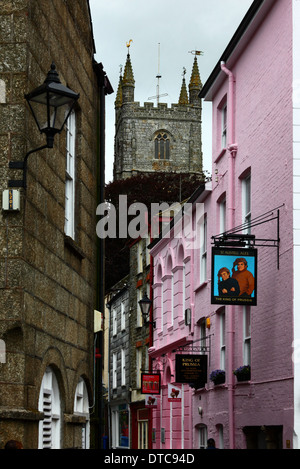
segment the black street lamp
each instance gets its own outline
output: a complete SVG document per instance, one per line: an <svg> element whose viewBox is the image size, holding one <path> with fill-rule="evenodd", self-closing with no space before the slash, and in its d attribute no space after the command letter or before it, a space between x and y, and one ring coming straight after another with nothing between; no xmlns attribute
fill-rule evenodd
<svg viewBox="0 0 300 469"><path fill-rule="evenodd" d="M150 310L152 303L152 302L148 297L146 293L144 293L143 299L139 300L139 303L141 310L142 315L144 320L144 324L152 324L152 325L155 329L156 325L156 323L149 320L150 318Z"/></svg>
<svg viewBox="0 0 300 469"><path fill-rule="evenodd" d="M47 148L53 148L54 140L55 135L61 132L73 108L75 103L78 99L80 95L62 84L57 71L54 62L53 62L45 80L43 84L24 96L27 101L33 116L40 132L46 134L46 145L30 151L26 155L23 161L9 163L9 168L19 169L23 169L23 180L15 181L9 181L9 187L22 187L26 188L26 173L28 156L32 153Z"/></svg>

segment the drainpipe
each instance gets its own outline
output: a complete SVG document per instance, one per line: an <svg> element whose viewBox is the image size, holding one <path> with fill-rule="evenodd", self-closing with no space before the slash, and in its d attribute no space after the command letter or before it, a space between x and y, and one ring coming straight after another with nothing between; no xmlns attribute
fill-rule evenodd
<svg viewBox="0 0 300 469"><path fill-rule="evenodd" d="M228 120L227 127L227 139L228 143L227 147L228 161L228 191L227 195L228 201L228 226L227 230L234 229L235 197L235 158L237 150L237 145L235 142L234 107L234 87L235 79L233 73L226 67L224 62L221 62L221 69L228 77L229 83L227 101L227 116ZM234 318L235 306L227 306L228 314L228 370L227 374L228 394L229 429L229 439L230 449L235 449L235 436L234 413L234 392L233 373L234 365L233 361L234 351Z"/></svg>

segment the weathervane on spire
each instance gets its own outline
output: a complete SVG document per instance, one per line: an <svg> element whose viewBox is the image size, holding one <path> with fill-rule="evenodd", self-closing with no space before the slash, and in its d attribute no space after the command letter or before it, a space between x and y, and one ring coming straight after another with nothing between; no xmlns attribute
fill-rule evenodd
<svg viewBox="0 0 300 469"><path fill-rule="evenodd" d="M157 80L157 88L156 86L157 91L156 96L149 97L148 100L151 100L156 98L157 102L157 106L159 102L159 98L163 96L167 96L168 95L167 93L161 94L159 92L159 81L162 77L160 73L160 43L158 43L158 72L156 76Z"/></svg>
<svg viewBox="0 0 300 469"><path fill-rule="evenodd" d="M128 49L128 53L129 51L129 49L131 45L131 41L132 43L133 41L131 38L128 43L127 41L126 44L126 45Z"/></svg>
<svg viewBox="0 0 300 469"><path fill-rule="evenodd" d="M184 66L183 69L182 76L184 77L186 73L186 69Z"/></svg>
<svg viewBox="0 0 300 469"><path fill-rule="evenodd" d="M190 53L194 55L203 55L204 53L203 51L195 50L191 50L193 51L188 51L188 53Z"/></svg>

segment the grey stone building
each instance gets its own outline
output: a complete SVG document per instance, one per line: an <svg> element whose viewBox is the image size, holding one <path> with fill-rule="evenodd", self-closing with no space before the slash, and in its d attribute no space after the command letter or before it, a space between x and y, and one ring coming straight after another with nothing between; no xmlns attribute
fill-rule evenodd
<svg viewBox="0 0 300 469"><path fill-rule="evenodd" d="M134 101L135 80L128 48L128 53L123 75L120 79L115 102L115 120L116 124L114 170L114 180L130 177L141 172L146 173L160 171L165 172L170 171L184 173L201 173L202 169L201 128L201 101L198 96L202 86L196 56L195 56L190 80L188 93L184 74L178 102L170 107L165 103L160 103L156 106L151 102L145 102L143 106Z"/></svg>
<svg viewBox="0 0 300 469"><path fill-rule="evenodd" d="M129 292L128 279L127 276L115 286L110 299L107 303L107 307L109 311L109 343L108 354L109 372L108 395L108 414L110 421L110 426L109 445L113 448L123 447L130 448L130 431L129 406L131 397L130 376L130 349L128 346L130 339L130 329L129 325L130 321Z"/></svg>
<svg viewBox="0 0 300 469"><path fill-rule="evenodd" d="M141 377L143 372L147 373L152 370L149 361L148 349L150 345L152 330L152 326L145 322L140 309L139 302L143 297L145 293L151 299L151 282L152 278L150 254L147 248L151 238L141 238L132 243L130 250L129 298L130 306L130 361L131 405L130 403L131 423L131 447L134 449L149 449L151 446L151 411L146 407L145 400L145 394L142 393L142 382Z"/></svg>
<svg viewBox="0 0 300 469"><path fill-rule="evenodd" d="M11 1L5 0L0 3L0 185L1 203L9 180L20 179L20 170L9 168L9 162L22 161L28 151L44 145L45 137L40 135L24 99L24 94L43 83L53 60L62 83L78 93L80 97L63 131L55 136L53 149L48 148L30 155L27 170L27 188L14 189L14 198L20 196L19 210L1 210L0 215L0 340L5 349L5 357L0 362L0 449L10 439L20 440L25 448L52 448L89 447L90 422L95 415L94 384L94 309L100 309L97 293L97 246L95 217L98 200L97 177L100 171L100 146L96 130L104 87L102 66L94 61L95 48L88 0L25 0Z"/></svg>

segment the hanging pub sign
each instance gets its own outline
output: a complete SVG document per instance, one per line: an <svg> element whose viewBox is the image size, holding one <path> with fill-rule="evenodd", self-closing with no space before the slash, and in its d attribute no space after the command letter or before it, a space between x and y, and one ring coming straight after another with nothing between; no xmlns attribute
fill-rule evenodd
<svg viewBox="0 0 300 469"><path fill-rule="evenodd" d="M144 394L160 394L160 374L150 373L142 373L141 376L141 393Z"/></svg>
<svg viewBox="0 0 300 469"><path fill-rule="evenodd" d="M212 247L212 271L211 304L256 306L257 302L257 249L230 248Z"/></svg>
<svg viewBox="0 0 300 469"><path fill-rule="evenodd" d="M157 397L149 394L145 396L145 407L148 408L157 408Z"/></svg>
<svg viewBox="0 0 300 469"><path fill-rule="evenodd" d="M203 387L207 381L207 355L183 354L176 354L176 383L183 383L192 384L198 388Z"/></svg>
<svg viewBox="0 0 300 469"><path fill-rule="evenodd" d="M168 386L168 402L181 402L182 398L182 391L179 387L175 386L174 385L169 383Z"/></svg>

